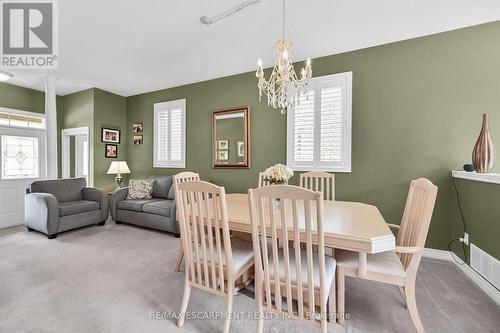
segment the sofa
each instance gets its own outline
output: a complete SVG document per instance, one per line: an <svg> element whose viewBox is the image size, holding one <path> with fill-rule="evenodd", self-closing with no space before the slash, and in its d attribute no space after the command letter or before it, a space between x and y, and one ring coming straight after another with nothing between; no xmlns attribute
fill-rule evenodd
<svg viewBox="0 0 500 333"><path fill-rule="evenodd" d="M176 210L175 193L171 176L154 177L152 199L136 200L138 199L127 199L128 189L127 187L116 190L112 196L110 205L112 217L116 224L126 223L173 233L176 237L180 236L179 226L176 220Z"/></svg>
<svg viewBox="0 0 500 333"><path fill-rule="evenodd" d="M36 181L32 183L26 191L25 200L25 225L29 231L38 231L47 235L49 239L57 238L58 233L94 224L104 225L109 215L109 201L108 194L103 190L86 186L86 178L73 178L68 179Z"/></svg>

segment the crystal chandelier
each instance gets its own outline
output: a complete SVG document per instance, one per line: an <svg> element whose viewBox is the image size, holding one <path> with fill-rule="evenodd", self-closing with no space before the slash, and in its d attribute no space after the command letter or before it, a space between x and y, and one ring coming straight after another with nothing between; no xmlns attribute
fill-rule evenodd
<svg viewBox="0 0 500 333"><path fill-rule="evenodd" d="M259 101L261 100L263 91L267 96L268 105L276 109L280 108L282 114L286 114L286 109L291 107L297 102L300 95L305 93L312 75L311 62L310 58L307 59L306 66L302 68L300 78L298 78L293 65L292 56L292 43L285 39L285 0L283 0L283 35L281 40L277 42L276 53L276 60L269 80L265 80L262 64L262 60L258 58L258 68L256 74L258 79Z"/></svg>

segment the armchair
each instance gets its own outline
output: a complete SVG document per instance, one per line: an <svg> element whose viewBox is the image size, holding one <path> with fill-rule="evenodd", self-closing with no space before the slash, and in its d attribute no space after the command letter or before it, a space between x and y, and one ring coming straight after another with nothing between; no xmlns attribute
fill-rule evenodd
<svg viewBox="0 0 500 333"><path fill-rule="evenodd" d="M50 239L57 237L58 233L93 224L104 225L109 213L109 201L107 193L101 189L86 187L86 180L82 178L39 181L32 183L26 192L25 199L25 224L29 231L35 230L45 234Z"/></svg>

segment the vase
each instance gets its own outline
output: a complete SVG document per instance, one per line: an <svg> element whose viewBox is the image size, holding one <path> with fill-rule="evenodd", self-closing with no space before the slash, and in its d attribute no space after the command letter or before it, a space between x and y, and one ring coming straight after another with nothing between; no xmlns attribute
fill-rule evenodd
<svg viewBox="0 0 500 333"><path fill-rule="evenodd" d="M474 147L472 155L472 160L475 171L479 173L489 173L492 169L494 165L495 161L495 148L494 148L489 130L488 121L488 115L483 113L483 119L481 131L477 140Z"/></svg>

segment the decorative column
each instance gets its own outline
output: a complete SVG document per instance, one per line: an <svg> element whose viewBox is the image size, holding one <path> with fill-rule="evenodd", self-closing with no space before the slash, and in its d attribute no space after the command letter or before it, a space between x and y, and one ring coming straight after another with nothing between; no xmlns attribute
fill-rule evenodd
<svg viewBox="0 0 500 333"><path fill-rule="evenodd" d="M42 76L45 82L45 110L46 144L46 169L47 179L58 179L58 166L57 143L57 116L56 103L55 76L48 74L43 74Z"/></svg>

